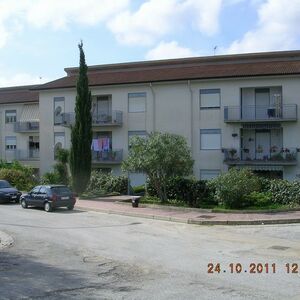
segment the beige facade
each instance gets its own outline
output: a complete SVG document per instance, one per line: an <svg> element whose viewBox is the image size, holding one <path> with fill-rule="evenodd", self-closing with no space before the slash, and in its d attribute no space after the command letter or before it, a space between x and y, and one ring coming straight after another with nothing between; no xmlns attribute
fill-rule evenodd
<svg viewBox="0 0 300 300"><path fill-rule="evenodd" d="M18 160L23 164L33 167L38 172L40 166L39 135L39 105L37 101L36 103L20 103L0 104L0 116L1 128L0 132L1 146L0 152L1 154L1 158L8 161Z"/></svg>
<svg viewBox="0 0 300 300"><path fill-rule="evenodd" d="M243 160L236 157L224 162L226 149L236 149L239 153L246 142L241 140L247 138L247 133L242 133L246 124L258 124L254 130L267 134L269 130L280 128L280 136L277 140L278 148L297 149L300 145L300 126L297 120L300 89L299 76L279 76L273 77L223 79L207 80L184 80L172 82L153 83L91 87L91 91L94 101L98 96L109 95L111 111L122 111L122 122L118 126L98 124L92 128L95 133L106 132L111 134L111 144L112 150L116 149L121 150L124 158L128 155L128 142L131 134L141 134L155 131L175 133L184 136L192 150L194 165L194 175L198 178L205 178L214 176L220 172L226 172L229 166L234 165L240 167L248 166L259 171L270 171L283 172L283 177L289 179L297 178L300 171L297 160L297 152L293 161L279 160L271 160L271 157L254 157L250 162L249 158ZM56 132L64 135L63 147L70 148L70 130L68 126L54 125L54 102L56 98L64 99L63 108L64 113L74 112L75 99L76 95L75 89L60 89L62 90L40 91L40 112L41 124L40 128L41 150L41 173L48 171L54 163L54 141ZM246 88L256 90L264 88L269 90L269 94L273 87L280 87L281 95L281 105L293 105L294 115L296 119L288 120L283 116L260 120L252 119L245 122L241 120L228 121L224 119L224 113L225 107L240 107L242 90ZM219 91L220 107L200 107L201 98L200 91ZM136 94L146 93L145 112L130 112L129 100L131 93ZM99 168L110 168L116 173L120 173L120 161L116 162L112 159L98 163L94 162L93 166ZM214 150L201 147L201 134L199 130L203 130L203 144L212 142ZM210 131L220 136L220 144L215 146L215 137L211 136ZM132 181L140 182L139 177L135 176ZM273 145L266 143L265 148L270 149ZM257 149L249 149L249 151L257 151Z"/></svg>
<svg viewBox="0 0 300 300"><path fill-rule="evenodd" d="M247 167L255 171L292 180L300 177L298 158L300 149L300 127L298 119L300 100L300 51L280 52L222 56L96 66L90 66L88 72L92 101L93 142L91 146L93 168L111 170L116 174L121 174L121 162L127 157L130 138L135 135L145 136L152 132L167 132L184 136L191 150L195 162L193 172L195 177L203 179L211 178L233 167L242 168ZM9 161L15 159L39 169L40 174L50 171L55 163L55 152L58 147L70 149L70 126L74 121L74 112L76 93L77 68L66 69L67 76L40 86L22 87L0 89L1 149L1 158ZM133 185L141 184L146 178L140 174L129 174Z"/></svg>

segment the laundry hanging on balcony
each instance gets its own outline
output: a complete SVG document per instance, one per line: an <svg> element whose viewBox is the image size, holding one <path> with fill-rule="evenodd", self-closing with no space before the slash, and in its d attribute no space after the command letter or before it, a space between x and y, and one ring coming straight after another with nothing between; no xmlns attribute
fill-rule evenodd
<svg viewBox="0 0 300 300"><path fill-rule="evenodd" d="M110 150L110 139L108 138L97 138L99 139L94 139L92 140L91 149L92 150L97 152L108 151Z"/></svg>

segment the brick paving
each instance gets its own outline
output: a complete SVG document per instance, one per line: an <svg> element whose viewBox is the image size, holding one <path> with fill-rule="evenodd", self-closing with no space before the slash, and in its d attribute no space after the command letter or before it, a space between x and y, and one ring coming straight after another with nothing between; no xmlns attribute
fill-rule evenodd
<svg viewBox="0 0 300 300"><path fill-rule="evenodd" d="M131 199L124 195L121 200L120 197L111 197L98 200L86 200L78 199L76 205L77 209L97 211L105 213L122 215L145 218L193 224L204 225L243 225L266 224L277 224L300 223L300 211L281 212L263 213L213 213L208 210L179 208L160 207L158 206L152 207L141 205L137 208L132 207L130 203L116 202Z"/></svg>

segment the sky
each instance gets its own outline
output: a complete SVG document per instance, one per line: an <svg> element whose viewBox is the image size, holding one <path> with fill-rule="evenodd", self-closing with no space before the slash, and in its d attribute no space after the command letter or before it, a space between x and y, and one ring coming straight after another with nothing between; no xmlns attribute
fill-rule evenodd
<svg viewBox="0 0 300 300"><path fill-rule="evenodd" d="M198 56L217 55L280 50L300 50L300 0L105 0L0 0L0 87L43 83L65 76L64 68L78 66L79 58L78 42L83 41L87 64L93 65L137 61Z"/></svg>

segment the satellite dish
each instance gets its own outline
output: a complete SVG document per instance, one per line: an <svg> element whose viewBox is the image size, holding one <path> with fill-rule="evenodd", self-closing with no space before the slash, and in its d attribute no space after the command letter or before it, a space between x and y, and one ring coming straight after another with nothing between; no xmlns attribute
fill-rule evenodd
<svg viewBox="0 0 300 300"><path fill-rule="evenodd" d="M62 111L62 107L60 106L58 106L55 110L55 116L59 116L60 115Z"/></svg>

